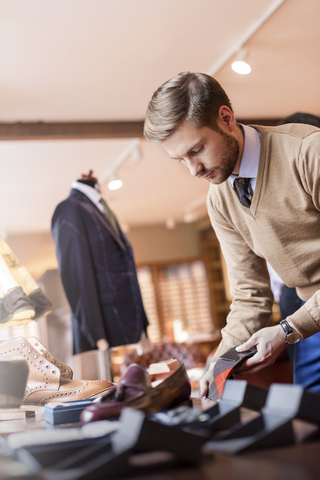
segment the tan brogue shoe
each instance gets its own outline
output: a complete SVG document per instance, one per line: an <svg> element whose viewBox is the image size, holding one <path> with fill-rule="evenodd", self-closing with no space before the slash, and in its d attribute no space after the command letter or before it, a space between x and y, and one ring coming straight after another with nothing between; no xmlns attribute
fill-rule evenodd
<svg viewBox="0 0 320 480"><path fill-rule="evenodd" d="M24 397L22 401L23 404L43 405L50 402L65 402L99 396L105 394L109 388L115 386L111 382L103 380L72 380L72 369L56 359L45 349L45 353L50 357L46 358L41 352L43 345L33 337L32 341L35 346L27 339L23 337L18 337L10 341L0 344L0 357L20 356L26 360L29 369L29 373ZM67 371L64 377L61 373L63 366ZM48 358L52 359L57 363L50 362ZM60 370L59 365L62 367Z"/></svg>
<svg viewBox="0 0 320 480"><path fill-rule="evenodd" d="M73 377L73 372L71 368L62 362L52 355L40 341L35 337L28 337L27 339L35 349L51 363L59 368L61 377L65 378L69 378L71 380Z"/></svg>

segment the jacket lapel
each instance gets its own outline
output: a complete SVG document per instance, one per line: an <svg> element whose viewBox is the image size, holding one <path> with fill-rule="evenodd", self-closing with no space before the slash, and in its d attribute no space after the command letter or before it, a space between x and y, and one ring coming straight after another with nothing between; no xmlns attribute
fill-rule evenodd
<svg viewBox="0 0 320 480"><path fill-rule="evenodd" d="M126 250L126 247L122 240L120 236L120 227L118 226L119 235L116 232L106 217L94 204L86 195L81 192L79 192L81 195L81 204L84 209L91 215L95 215L99 220L105 227L112 236L118 243L123 250Z"/></svg>

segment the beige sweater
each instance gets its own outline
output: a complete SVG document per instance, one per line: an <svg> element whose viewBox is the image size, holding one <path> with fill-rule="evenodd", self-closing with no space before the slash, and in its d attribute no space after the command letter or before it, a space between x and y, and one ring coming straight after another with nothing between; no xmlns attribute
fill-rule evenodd
<svg viewBox="0 0 320 480"><path fill-rule="evenodd" d="M273 299L265 260L267 260L285 283L290 287L297 287L297 293L306 303L288 319L304 340L320 330L320 129L305 125L291 124L278 127L253 126L261 133L261 146L256 186L250 210L241 205L229 180L219 185L210 185L208 196L208 210L212 224L220 242L222 251L226 261L233 299L226 326L222 331L222 339L214 360L229 348L245 341L256 331L268 325L272 309Z"/></svg>

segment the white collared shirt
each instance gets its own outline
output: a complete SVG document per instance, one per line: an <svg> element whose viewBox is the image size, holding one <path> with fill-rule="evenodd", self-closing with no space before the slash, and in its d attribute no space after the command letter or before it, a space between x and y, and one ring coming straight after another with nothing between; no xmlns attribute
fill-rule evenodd
<svg viewBox="0 0 320 480"><path fill-rule="evenodd" d="M244 134L244 145L242 157L240 167L239 175L230 175L229 180L233 188L234 181L238 176L251 179L250 185L253 192L255 188L259 162L260 148L260 135L258 131L252 127L245 125L241 124Z"/></svg>
<svg viewBox="0 0 320 480"><path fill-rule="evenodd" d="M102 195L94 188L80 182L73 182L71 185L72 188L80 191L86 195L97 207L104 214L104 210L102 205L100 202L101 197L102 199Z"/></svg>

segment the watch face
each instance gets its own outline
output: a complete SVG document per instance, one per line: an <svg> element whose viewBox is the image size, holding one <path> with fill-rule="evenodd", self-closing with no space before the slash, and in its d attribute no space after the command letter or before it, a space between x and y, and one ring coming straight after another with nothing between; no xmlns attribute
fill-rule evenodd
<svg viewBox="0 0 320 480"><path fill-rule="evenodd" d="M298 332L294 330L288 335L287 335L286 339L286 343L290 344L294 344L298 342L301 338Z"/></svg>

